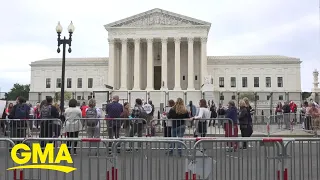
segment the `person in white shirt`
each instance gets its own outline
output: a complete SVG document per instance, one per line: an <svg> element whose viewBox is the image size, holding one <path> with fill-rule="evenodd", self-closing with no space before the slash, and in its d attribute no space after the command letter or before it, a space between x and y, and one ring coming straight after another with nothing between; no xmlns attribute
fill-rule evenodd
<svg viewBox="0 0 320 180"><path fill-rule="evenodd" d="M83 127L80 121L80 120L82 117L82 113L80 109L80 108L77 107L77 100L73 99L72 98L69 102L69 106L66 110L64 114L65 114L65 119L66 119L64 123L64 129L63 129L66 134L68 138L78 138L79 136L79 132L82 128ZM73 146L73 153L76 154L77 142L78 141L72 142L74 143L68 141L67 144L69 151L71 154L71 149Z"/></svg>
<svg viewBox="0 0 320 180"><path fill-rule="evenodd" d="M210 119L211 112L209 110L207 106L207 103L205 99L201 99L199 102L199 106L200 106L198 114L194 117L192 118L195 120L196 130L194 134L194 135L196 138L199 134L202 137L206 137L207 131L207 121L211 120Z"/></svg>

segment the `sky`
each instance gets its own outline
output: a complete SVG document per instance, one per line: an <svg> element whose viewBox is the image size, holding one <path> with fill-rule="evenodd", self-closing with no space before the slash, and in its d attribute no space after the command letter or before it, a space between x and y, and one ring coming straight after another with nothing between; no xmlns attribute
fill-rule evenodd
<svg viewBox="0 0 320 180"><path fill-rule="evenodd" d="M14 83L30 84L30 62L47 58L62 57L56 52L57 46L57 36L55 28L59 20L64 28L62 35L67 35L67 28L72 20L75 27L72 45L72 53L66 57L108 57L108 35L103 25L155 8L159 8L212 23L209 34L207 52L208 56L231 55L281 55L300 58L302 62L301 67L302 91L311 91L313 79L312 73L316 68L320 71L319 14L319 0L197 0L133 0L94 0L90 1L78 0L14 0L8 1L2 0L0 8L0 59L1 63L0 68L0 92L9 91Z"/></svg>

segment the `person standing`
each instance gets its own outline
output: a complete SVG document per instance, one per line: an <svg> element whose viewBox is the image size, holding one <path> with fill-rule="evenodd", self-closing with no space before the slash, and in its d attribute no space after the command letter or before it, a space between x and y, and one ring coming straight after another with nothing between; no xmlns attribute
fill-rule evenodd
<svg viewBox="0 0 320 180"><path fill-rule="evenodd" d="M230 101L228 104L228 108L226 112L226 118L230 119L233 122L229 122L225 124L225 137L238 137L238 124L237 109L235 105L234 101ZM227 143L227 145L231 148L227 151L234 151L237 149L238 145L236 142Z"/></svg>
<svg viewBox="0 0 320 180"><path fill-rule="evenodd" d="M77 100L73 99L72 98L69 102L69 106L66 110L64 114L65 115L64 130L65 131L68 138L78 138L79 136L79 132L82 128L83 127L80 120L82 118L82 114L81 110L77 107ZM77 154L76 150L77 146L77 142L76 140L73 144L72 141L68 141L67 143L68 149L71 155L71 150L73 146L73 152L75 156Z"/></svg>
<svg viewBox="0 0 320 180"><path fill-rule="evenodd" d="M289 102L285 102L283 106L283 117L285 118L283 118L285 126L284 130L285 129L290 129L290 114L291 110L290 107Z"/></svg>
<svg viewBox="0 0 320 180"><path fill-rule="evenodd" d="M90 99L89 102L89 106L86 110L86 115L83 125L86 125L87 129L87 134L88 138L99 138L100 136L100 118L102 117L101 112L99 108L96 108L96 102L94 99ZM93 142L89 143L89 156L91 153L91 147L95 147L96 148L98 147L98 143L96 142ZM97 155L97 151L95 154Z"/></svg>
<svg viewBox="0 0 320 180"><path fill-rule="evenodd" d="M210 116L210 111L208 110L207 103L205 99L201 99L199 103L200 108L199 111L198 115L193 117L193 120L197 120L195 122L196 127L196 131L194 135L196 137L198 137L199 134L201 138L202 137L206 137L207 131L207 121L209 120Z"/></svg>
<svg viewBox="0 0 320 180"><path fill-rule="evenodd" d="M214 103L212 102L214 101L212 101L210 109L211 115L210 116L210 120L211 118L209 125L210 127L212 124L213 128L215 126L217 115L218 117L216 107Z"/></svg>
<svg viewBox="0 0 320 180"><path fill-rule="evenodd" d="M150 127L150 130L149 127L147 127L148 129L147 128L148 135L155 136L155 122L152 122L152 121L154 117L154 105L153 105L151 100L150 100L144 105L143 106L143 107L147 114L147 126L151 126Z"/></svg>
<svg viewBox="0 0 320 180"><path fill-rule="evenodd" d="M109 104L106 109L107 116L107 120L108 132L109 139L118 139L120 134L121 122L121 120L119 119L113 119L116 118L120 118L120 117L123 112L123 107L119 102L119 96L115 95L113 98L112 103ZM113 143L109 143L109 148L111 148L112 144Z"/></svg>
<svg viewBox="0 0 320 180"><path fill-rule="evenodd" d="M219 129L223 124L223 128L225 126L223 122L225 121L223 119L225 118L226 112L225 108L223 107L221 103L219 103L219 107L217 111L218 119Z"/></svg>
<svg viewBox="0 0 320 180"><path fill-rule="evenodd" d="M249 99L246 97L244 98L243 99L245 103L246 108L248 113L247 112L248 120L248 125L247 130L248 134L247 134L248 136L246 137L251 137L251 136L253 133L253 122L252 118L254 111L250 104Z"/></svg>
<svg viewBox="0 0 320 180"><path fill-rule="evenodd" d="M172 137L182 138L184 136L185 130L185 120L190 118L190 115L185 105L183 100L181 98L177 98L177 100L175 104L170 110L168 114L168 119L172 119L172 128L171 133ZM170 151L166 154L172 155L173 153L174 143L170 145ZM179 142L178 147L178 153L181 157L182 153L181 145Z"/></svg>
<svg viewBox="0 0 320 180"><path fill-rule="evenodd" d="M130 112L130 107L128 102L125 102L123 106L123 111L120 116L121 118L125 118L124 119L122 122L123 129L125 130L125 136L128 137L130 132L130 118L129 120Z"/></svg>
<svg viewBox="0 0 320 180"><path fill-rule="evenodd" d="M57 108L53 105L52 106L53 100L51 96L47 96L45 100L41 103L40 108L40 119L42 119L40 125L40 137L45 138L50 138L55 137L55 133L58 129L58 122L60 125L60 121L54 122L55 120L53 119L58 119L59 117L59 112ZM46 142L43 141L40 143L43 148L45 147Z"/></svg>
<svg viewBox="0 0 320 180"><path fill-rule="evenodd" d="M248 110L247 106L244 100L240 100L239 103L240 110L239 111L239 115L238 117L240 126L241 136L244 137L250 137L251 133L249 119L250 114ZM243 149L247 149L247 142L243 142L242 150Z"/></svg>
<svg viewBox="0 0 320 180"><path fill-rule="evenodd" d="M10 137L23 138L27 137L26 136L27 123L27 119L29 118L30 107L26 104L26 100L22 97L18 97L17 100L17 104L13 106L10 112L8 117L9 119L13 119L10 124Z"/></svg>
<svg viewBox="0 0 320 180"><path fill-rule="evenodd" d="M86 111L88 108L88 107L84 101L83 103L80 108L80 109L82 113L82 117L85 118L86 116Z"/></svg>
<svg viewBox="0 0 320 180"><path fill-rule="evenodd" d="M167 107L166 111L163 112L163 118L166 119L168 119L164 121L164 137L171 137L171 136L172 120L169 120L168 117L167 117L170 110L175 104L174 100L169 100L168 103L168 109Z"/></svg>

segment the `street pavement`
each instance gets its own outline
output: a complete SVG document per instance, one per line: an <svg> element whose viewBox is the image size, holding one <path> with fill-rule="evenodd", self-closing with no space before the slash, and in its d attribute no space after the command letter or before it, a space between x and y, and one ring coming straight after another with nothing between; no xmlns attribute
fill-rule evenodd
<svg viewBox="0 0 320 180"><path fill-rule="evenodd" d="M189 151L183 150L181 157L176 149L172 155L167 155L170 143L161 143L154 140L154 142L143 143L143 147L138 150L128 151L129 145L122 145L118 153L113 154L109 154L107 147L100 143L98 152L92 149L89 153L88 144L83 142L78 142L78 154L72 156L74 162L73 166L77 168L77 170L68 174L62 173L56 171L38 170L24 170L24 180L36 179L47 180L106 180L107 172L109 169L110 180L117 180L112 178L112 167L117 167L118 180L176 180L185 179L185 173L188 166L190 170L197 169L198 176L197 180L201 179L203 174L208 174L208 180L218 179L221 180L243 180L267 180L276 179L277 169L281 164L276 146L267 143L263 144L254 141L250 143L250 147L246 150L239 149L234 152L228 152L227 143L217 142L207 142L199 145L196 151L195 165L194 169L191 163L193 151ZM286 157L284 167L288 168L289 179L303 180L305 179L316 180L320 179L320 142L308 143L310 142L295 142L288 145L288 157ZM13 179L13 172L5 170L13 165L8 149L9 147L2 141L0 151L0 180L9 180ZM192 142L186 142L187 146ZM200 151L205 149L204 154ZM134 147L138 147L136 143Z"/></svg>

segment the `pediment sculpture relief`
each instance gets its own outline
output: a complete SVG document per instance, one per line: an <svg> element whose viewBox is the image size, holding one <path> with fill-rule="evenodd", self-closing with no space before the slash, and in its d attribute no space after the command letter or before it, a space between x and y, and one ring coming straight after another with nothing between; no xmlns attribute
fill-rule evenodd
<svg viewBox="0 0 320 180"><path fill-rule="evenodd" d="M144 16L124 22L113 27L118 27L125 26L130 27L149 26L170 25L174 26L179 25L202 25L198 23L177 17L176 17L162 13L157 12L149 15Z"/></svg>

